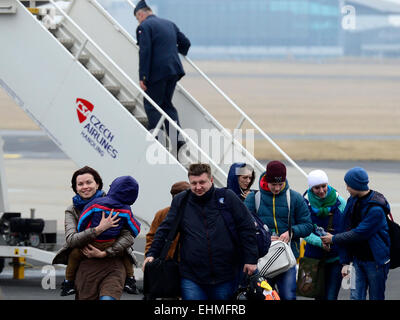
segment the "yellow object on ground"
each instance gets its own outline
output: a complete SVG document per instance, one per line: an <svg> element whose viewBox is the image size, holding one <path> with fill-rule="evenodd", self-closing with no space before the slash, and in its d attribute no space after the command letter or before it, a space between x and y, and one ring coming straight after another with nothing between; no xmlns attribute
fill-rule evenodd
<svg viewBox="0 0 400 320"><path fill-rule="evenodd" d="M13 260L13 278L16 279L24 279L25 257L14 257Z"/></svg>

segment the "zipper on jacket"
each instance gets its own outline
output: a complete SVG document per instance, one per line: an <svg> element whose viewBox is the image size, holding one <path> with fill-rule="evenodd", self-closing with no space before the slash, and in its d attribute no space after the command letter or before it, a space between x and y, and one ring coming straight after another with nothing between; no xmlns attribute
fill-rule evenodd
<svg viewBox="0 0 400 320"><path fill-rule="evenodd" d="M208 231L208 226L206 217L204 213L204 208L203 206L202 211L203 220L206 231L207 244L209 260L210 265L210 269L211 277L214 278L214 273L212 259L211 248L209 236ZM212 283L214 282L213 280Z"/></svg>
<svg viewBox="0 0 400 320"><path fill-rule="evenodd" d="M273 215L275 226L277 236L278 234L279 236L279 232L277 224L276 215L275 200L275 194L273 194Z"/></svg>

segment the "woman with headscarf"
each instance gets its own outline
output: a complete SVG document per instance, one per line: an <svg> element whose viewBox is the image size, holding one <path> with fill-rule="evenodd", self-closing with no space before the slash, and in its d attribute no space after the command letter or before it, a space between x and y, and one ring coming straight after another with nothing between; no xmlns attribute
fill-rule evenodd
<svg viewBox="0 0 400 320"><path fill-rule="evenodd" d="M227 182L227 188L235 192L235 193L243 202L251 191L251 187L254 182L255 178L255 172L253 168L249 165L245 163L233 163L230 168L228 175Z"/></svg>

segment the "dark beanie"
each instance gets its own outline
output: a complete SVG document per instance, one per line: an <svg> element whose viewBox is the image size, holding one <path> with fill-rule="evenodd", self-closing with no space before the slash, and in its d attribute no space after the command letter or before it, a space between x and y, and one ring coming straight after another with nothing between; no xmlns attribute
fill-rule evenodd
<svg viewBox="0 0 400 320"><path fill-rule="evenodd" d="M364 168L359 167L355 167L351 169L345 174L344 180L348 186L355 190L360 191L366 191L370 188L368 188L369 178L367 173Z"/></svg>
<svg viewBox="0 0 400 320"><path fill-rule="evenodd" d="M148 6L145 1L146 0L140 0L137 4L134 10L134 14L135 16L138 10L139 12L139 10L144 8L148 8Z"/></svg>
<svg viewBox="0 0 400 320"><path fill-rule="evenodd" d="M172 185L170 192L172 196L174 196L179 193L190 188L190 186L188 182L184 181L180 181Z"/></svg>
<svg viewBox="0 0 400 320"><path fill-rule="evenodd" d="M286 180L286 167L282 162L278 161L272 161L270 162L269 162L266 168L266 181L269 183L278 183L285 182Z"/></svg>

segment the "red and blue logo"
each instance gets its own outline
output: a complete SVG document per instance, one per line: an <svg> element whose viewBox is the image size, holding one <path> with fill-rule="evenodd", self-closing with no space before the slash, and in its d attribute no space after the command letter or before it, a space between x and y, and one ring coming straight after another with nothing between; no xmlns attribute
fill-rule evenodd
<svg viewBox="0 0 400 320"><path fill-rule="evenodd" d="M76 98L76 110L78 117L78 119L81 124L87 120L89 121L85 123L80 135L99 153L102 157L107 154L113 158L117 158L118 152L113 145L114 135L112 131L99 119L99 117L92 113L94 109L94 105L90 102L86 100L81 98Z"/></svg>
<svg viewBox="0 0 400 320"><path fill-rule="evenodd" d="M86 120L89 115L93 110L94 109L94 105L85 99L77 98L76 102L77 106L77 112L78 118L80 123L82 123Z"/></svg>

